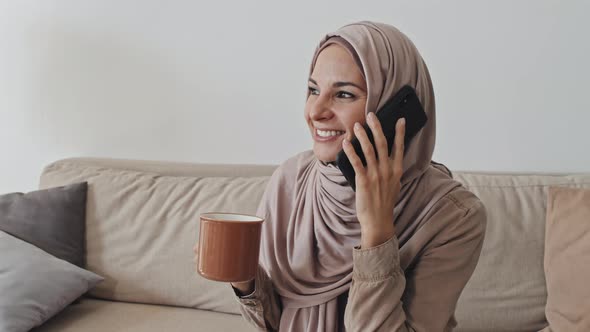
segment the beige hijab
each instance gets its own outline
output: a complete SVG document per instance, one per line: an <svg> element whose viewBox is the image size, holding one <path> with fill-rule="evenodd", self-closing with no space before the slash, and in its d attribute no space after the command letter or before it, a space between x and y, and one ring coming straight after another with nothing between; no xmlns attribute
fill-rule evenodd
<svg viewBox="0 0 590 332"><path fill-rule="evenodd" d="M281 299L283 307L280 324L280 331L342 331L342 306L339 307L338 297L349 290L352 277L352 249L360 243L360 229L355 210L355 194L336 165L319 161L310 149L285 161L272 176L256 214L266 218L263 228L261 251L261 264L268 273ZM443 196L457 186L444 166L430 163L435 143L435 107L433 89L428 69L413 43L397 29L389 25L370 22L360 22L345 26L323 38L315 51L311 67L311 73L318 55L328 44L337 43L349 50L362 68L368 89L366 112L375 112L403 86L408 84L414 87L429 119L427 125L412 141L406 149L400 197L392 214L400 246L404 245L426 221L424 217L430 208Z"/></svg>

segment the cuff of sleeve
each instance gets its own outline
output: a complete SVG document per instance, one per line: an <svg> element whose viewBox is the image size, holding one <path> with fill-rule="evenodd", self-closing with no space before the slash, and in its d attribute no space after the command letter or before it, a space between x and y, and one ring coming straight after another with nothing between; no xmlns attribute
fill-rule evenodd
<svg viewBox="0 0 590 332"><path fill-rule="evenodd" d="M261 290L263 280L262 278L262 274L265 273L259 265L254 281L255 285L254 286L254 290L252 293L242 296L239 295L239 291L235 288L231 286L236 296L239 303L246 306L253 307L257 307L263 295L262 288Z"/></svg>
<svg viewBox="0 0 590 332"><path fill-rule="evenodd" d="M255 280L255 288L253 292L249 294L241 296L239 290L232 286L234 293L238 298L243 299L254 299L256 294L256 289L258 284Z"/></svg>
<svg viewBox="0 0 590 332"><path fill-rule="evenodd" d="M400 263L399 258L399 243L397 237L395 234L392 238L378 246L364 249L359 249L359 246L353 248L353 278L362 281L380 281L392 277L399 272Z"/></svg>

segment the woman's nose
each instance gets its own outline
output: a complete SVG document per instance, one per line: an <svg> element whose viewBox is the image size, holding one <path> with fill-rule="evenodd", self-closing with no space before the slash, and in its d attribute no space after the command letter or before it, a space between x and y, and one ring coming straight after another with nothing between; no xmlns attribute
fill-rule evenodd
<svg viewBox="0 0 590 332"><path fill-rule="evenodd" d="M329 118L334 115L333 114L333 113L328 102L324 99L320 97L316 99L316 100L312 106L310 112L310 118L314 120L318 120L322 119Z"/></svg>

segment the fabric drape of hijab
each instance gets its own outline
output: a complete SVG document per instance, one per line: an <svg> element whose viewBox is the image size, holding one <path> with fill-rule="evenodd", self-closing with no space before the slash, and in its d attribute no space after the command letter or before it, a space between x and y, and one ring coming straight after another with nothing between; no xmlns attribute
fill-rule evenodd
<svg viewBox="0 0 590 332"><path fill-rule="evenodd" d="M350 288L353 264L352 250L360 243L361 230L355 211L355 194L335 164L319 161L310 149L289 159L276 170L268 184L257 213L267 219L263 226L260 259L262 267L267 271L281 300L283 308L280 324L280 331L341 331L338 297ZM428 117L427 125L414 138L406 148L401 191L391 218L401 247L428 221L423 218L434 204L458 185L444 166L432 163L431 159L435 144L435 106L433 88L427 67L413 43L394 26L364 21L347 25L325 36L316 48L310 71L312 73L318 54L330 44L339 44L348 50L361 68L367 84L368 94L365 113L378 111L404 84L414 87ZM402 250L400 260L404 260Z"/></svg>

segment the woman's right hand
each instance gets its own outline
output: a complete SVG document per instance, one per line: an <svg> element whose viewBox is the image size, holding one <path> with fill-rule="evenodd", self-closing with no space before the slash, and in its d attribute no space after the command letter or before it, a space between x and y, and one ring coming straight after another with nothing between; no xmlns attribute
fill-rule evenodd
<svg viewBox="0 0 590 332"><path fill-rule="evenodd" d="M255 288L255 283L254 279L246 282L242 282L230 283L234 288L238 290L240 296L243 296L248 295L254 292ZM195 270L198 274L198 270L199 248L199 243L197 242L193 249L195 255L194 256L193 262L195 263Z"/></svg>

